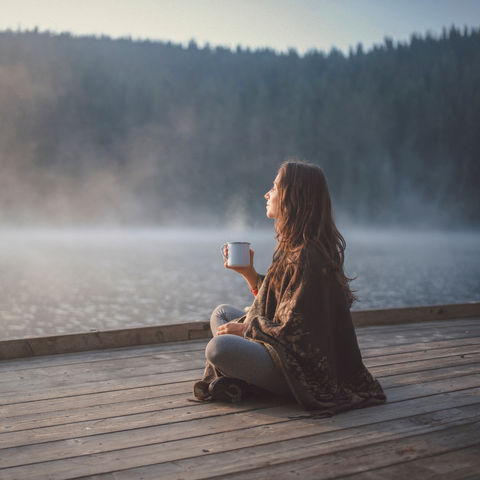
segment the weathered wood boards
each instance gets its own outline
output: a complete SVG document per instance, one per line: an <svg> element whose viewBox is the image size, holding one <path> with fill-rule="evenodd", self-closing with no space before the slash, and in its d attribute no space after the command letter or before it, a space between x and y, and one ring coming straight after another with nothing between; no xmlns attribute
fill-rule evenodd
<svg viewBox="0 0 480 480"><path fill-rule="evenodd" d="M240 404L196 403L190 401L192 381L200 377L203 369L205 340L142 347L0 361L0 479L63 479L84 478L113 479L195 479L228 478L234 479L289 478L316 479L327 478L384 479L436 478L454 479L477 478L480 471L480 324L474 318L455 321L359 328L358 338L366 364L382 383L388 396L388 404L374 408L348 412L328 419L314 420L291 400L270 396L250 399Z"/></svg>
<svg viewBox="0 0 480 480"><path fill-rule="evenodd" d="M7 359L78 352L133 346L163 343L198 339L211 337L210 328L208 322L192 322L180 324L153 326L135 327L117 330L109 330L70 334L65 334L0 341L0 359Z"/></svg>
<svg viewBox="0 0 480 480"><path fill-rule="evenodd" d="M476 317L480 317L480 302L472 302L464 304L437 305L431 306L420 306L399 308L385 309L360 310L352 312L353 321L356 327L378 325L389 325L411 323L415 323Z"/></svg>
<svg viewBox="0 0 480 480"><path fill-rule="evenodd" d="M211 334L208 322L204 321L167 325L135 327L117 330L110 330L36 337L0 341L0 359L9 359L78 352L115 348L210 338ZM464 304L445 305L352 311L352 315L355 326L392 325L478 317L480 320L480 301Z"/></svg>

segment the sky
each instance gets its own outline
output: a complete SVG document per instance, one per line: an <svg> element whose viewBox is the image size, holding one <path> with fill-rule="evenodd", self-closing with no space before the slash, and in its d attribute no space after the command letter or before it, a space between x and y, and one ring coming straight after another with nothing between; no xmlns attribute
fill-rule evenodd
<svg viewBox="0 0 480 480"><path fill-rule="evenodd" d="M41 31L48 30L55 33L69 32L75 35L107 35L114 38L123 37L168 41L186 45L193 38L200 47L205 45L256 49L266 47L281 52L293 48L301 54L313 49L329 52L333 47L346 52L361 42L367 51L374 45L383 43L385 37L389 37L396 41L407 42L413 33L424 35L429 32L435 35L440 35L444 26L480 28L480 0L40 0L0 0L0 30L30 30L36 27Z"/></svg>

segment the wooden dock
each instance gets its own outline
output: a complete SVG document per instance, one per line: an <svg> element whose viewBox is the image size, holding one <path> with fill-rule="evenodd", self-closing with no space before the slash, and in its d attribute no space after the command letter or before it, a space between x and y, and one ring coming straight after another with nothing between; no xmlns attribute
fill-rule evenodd
<svg viewBox="0 0 480 480"><path fill-rule="evenodd" d="M480 479L480 317L418 323L358 327L357 334L365 363L382 384L388 397L386 405L344 413L327 419L314 419L291 401L272 396L256 397L239 404L191 403L192 383L202 376L207 339L2 360L0 364L0 479L153 479L300 479L347 478L362 479Z"/></svg>

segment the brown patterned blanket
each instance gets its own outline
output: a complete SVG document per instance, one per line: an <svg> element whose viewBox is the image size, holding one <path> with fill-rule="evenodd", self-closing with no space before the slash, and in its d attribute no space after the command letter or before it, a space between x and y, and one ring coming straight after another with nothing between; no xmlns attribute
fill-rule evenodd
<svg viewBox="0 0 480 480"><path fill-rule="evenodd" d="M244 338L264 344L278 367L283 374L296 400L306 410L321 410L325 417L347 410L381 404L387 400L378 381L374 379L363 363L345 293L332 274L327 274L320 253L313 247L306 247L302 253L301 263L308 265L294 283L288 271L284 274L279 290L273 290L268 274L264 279L258 294L248 314L236 321L246 323L243 333ZM221 374L207 362L203 380L197 383L206 386ZM201 399L202 393L195 394Z"/></svg>

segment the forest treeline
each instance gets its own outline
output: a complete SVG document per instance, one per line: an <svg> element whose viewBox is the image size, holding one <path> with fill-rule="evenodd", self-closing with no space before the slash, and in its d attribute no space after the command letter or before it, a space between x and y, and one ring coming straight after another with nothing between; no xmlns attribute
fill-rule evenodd
<svg viewBox="0 0 480 480"><path fill-rule="evenodd" d="M83 37L34 31L0 31L0 224L113 224L132 225L227 222L253 225L265 217L263 194L269 189L279 164L291 155L320 164L328 177L337 216L361 224L480 227L480 30L449 29L439 36L412 36L408 43L385 42L366 52L360 45L345 56L340 51L278 54L273 51L198 47L193 41L186 47L169 43L99 37Z"/></svg>

